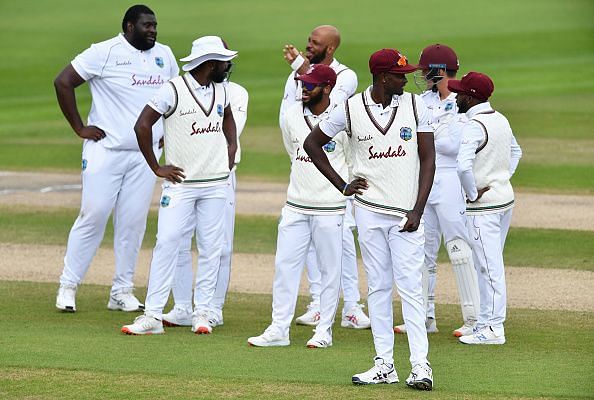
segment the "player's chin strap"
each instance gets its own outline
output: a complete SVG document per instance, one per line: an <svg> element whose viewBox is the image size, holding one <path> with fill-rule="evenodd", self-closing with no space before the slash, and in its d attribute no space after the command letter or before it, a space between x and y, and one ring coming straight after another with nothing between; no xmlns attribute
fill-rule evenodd
<svg viewBox="0 0 594 400"><path fill-rule="evenodd" d="M470 247L464 240L457 238L446 243L446 247L454 272L457 284L464 322L469 324L478 320L480 299L479 294L477 273L474 266L472 251Z"/></svg>

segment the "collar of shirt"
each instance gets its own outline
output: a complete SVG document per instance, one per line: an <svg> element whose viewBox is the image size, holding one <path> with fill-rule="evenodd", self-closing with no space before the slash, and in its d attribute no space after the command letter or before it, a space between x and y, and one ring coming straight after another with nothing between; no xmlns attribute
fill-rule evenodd
<svg viewBox="0 0 594 400"><path fill-rule="evenodd" d="M493 110L489 102L488 101L476 105L472 107L466 112L466 116L470 119L474 117L475 115L488 111L493 111Z"/></svg>
<svg viewBox="0 0 594 400"><path fill-rule="evenodd" d="M185 72L187 73L185 75L192 89L193 90L198 93L202 95L209 95L213 90L213 86L212 81L209 85L205 86L200 85L195 79L189 72Z"/></svg>
<svg viewBox="0 0 594 400"><path fill-rule="evenodd" d="M377 103L373 100L371 96L371 92L372 86L370 86L366 89L365 98L365 105L371 108L375 108L377 110L381 113L389 112L393 111L391 109L399 106L400 99L400 95L393 95L391 102L385 109L383 106L383 104Z"/></svg>
<svg viewBox="0 0 594 400"><path fill-rule="evenodd" d="M304 116L313 118L317 120L318 119L327 119L328 116L330 112L336 106L331 104L330 104L327 109L322 112L322 113L318 115L314 115L309 108L310 107L304 106L303 109Z"/></svg>

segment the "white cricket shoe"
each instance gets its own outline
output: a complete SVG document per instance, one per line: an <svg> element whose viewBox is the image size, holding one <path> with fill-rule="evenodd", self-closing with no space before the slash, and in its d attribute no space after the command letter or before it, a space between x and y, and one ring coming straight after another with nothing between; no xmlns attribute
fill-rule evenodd
<svg viewBox="0 0 594 400"><path fill-rule="evenodd" d="M341 327L355 329L367 329L371 327L371 323L369 318L363 311L364 304L357 304L349 310L343 313L341 323Z"/></svg>
<svg viewBox="0 0 594 400"><path fill-rule="evenodd" d="M428 364L418 364L414 365L411 372L409 376L406 380L406 384L411 387L421 390L431 391L433 387L433 381L432 370L431 366L427 363Z"/></svg>
<svg viewBox="0 0 594 400"><path fill-rule="evenodd" d="M134 288L122 288L119 292L110 294L110 298L108 303L107 308L111 310L130 312L143 311L145 306L134 296L133 292Z"/></svg>
<svg viewBox="0 0 594 400"><path fill-rule="evenodd" d="M300 316L296 318L296 324L300 325L315 326L319 323L320 317L320 305L318 304L310 303L307 307L307 312Z"/></svg>
<svg viewBox="0 0 594 400"><path fill-rule="evenodd" d="M504 334L499 335L495 333L491 326L485 326L479 330L469 335L459 337L459 342L466 344L498 345L503 345L506 340Z"/></svg>
<svg viewBox="0 0 594 400"><path fill-rule="evenodd" d="M134 322L129 325L125 325L121 328L121 332L128 335L142 335L163 334L164 332L163 325L162 321L150 316L148 316L143 314L135 318Z"/></svg>
<svg viewBox="0 0 594 400"><path fill-rule="evenodd" d="M222 311L216 311L210 310L208 313L208 317L209 323L213 328L224 324L222 313Z"/></svg>
<svg viewBox="0 0 594 400"><path fill-rule="evenodd" d="M426 322L425 322L427 333L439 333L438 329L436 325L436 319L432 318L427 318ZM405 334L407 333L405 324L403 324L394 327L394 332L398 334Z"/></svg>
<svg viewBox="0 0 594 400"><path fill-rule="evenodd" d="M400 382L398 376L393 364L388 364L384 362L383 358L379 357L374 357L374 366L369 370L363 373L357 374L352 377L352 383L356 385L381 384L392 384Z"/></svg>
<svg viewBox="0 0 594 400"><path fill-rule="evenodd" d="M56 307L60 310L66 312L75 312L76 310L75 298L77 289L77 285L65 284L61 284L58 291L56 301Z"/></svg>
<svg viewBox="0 0 594 400"><path fill-rule="evenodd" d="M192 326L192 319L193 315L191 307L180 307L176 305L171 311L167 313L162 315L163 321L163 325L169 327L188 326Z"/></svg>
<svg viewBox="0 0 594 400"><path fill-rule="evenodd" d="M332 345L332 337L329 333L325 332L320 334L316 333L314 335L311 339L307 341L306 346L308 348L324 348L331 347Z"/></svg>
<svg viewBox="0 0 594 400"><path fill-rule="evenodd" d="M466 321L463 326L453 331L453 335L456 337L471 335L474 333L474 329L476 325L476 321Z"/></svg>
<svg viewBox="0 0 594 400"><path fill-rule="evenodd" d="M254 337L250 337L247 341L249 345L257 347L265 347L286 346L290 345L290 341L288 336L284 336L275 329L269 326L261 335Z"/></svg>
<svg viewBox="0 0 594 400"><path fill-rule="evenodd" d="M212 333L212 328L209 322L207 313L203 312L197 313L193 316L192 322L192 326L191 331L197 334L208 334Z"/></svg>

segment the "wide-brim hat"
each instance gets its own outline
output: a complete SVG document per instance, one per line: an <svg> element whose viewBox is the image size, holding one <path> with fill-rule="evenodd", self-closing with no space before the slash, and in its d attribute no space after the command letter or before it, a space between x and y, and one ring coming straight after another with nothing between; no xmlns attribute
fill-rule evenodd
<svg viewBox="0 0 594 400"><path fill-rule="evenodd" d="M187 63L181 67L183 71L190 71L206 61L212 60L223 61L229 61L237 56L238 52L228 49L225 42L219 36L203 36L193 41L191 51L189 55L179 60Z"/></svg>

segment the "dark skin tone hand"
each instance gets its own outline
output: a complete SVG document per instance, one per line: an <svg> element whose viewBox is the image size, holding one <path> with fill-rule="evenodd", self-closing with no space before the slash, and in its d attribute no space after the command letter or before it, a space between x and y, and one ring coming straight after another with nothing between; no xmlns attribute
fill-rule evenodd
<svg viewBox="0 0 594 400"><path fill-rule="evenodd" d="M82 121L76 103L75 88L79 86L85 82L83 78L75 71L71 64L68 64L55 79L54 84L55 89L59 105L65 117L76 134L81 138L96 141L103 139L106 135L104 131L95 126L85 126Z"/></svg>
<svg viewBox="0 0 594 400"><path fill-rule="evenodd" d="M152 126L160 119L162 115L147 105L142 111L135 125L134 130L135 130L139 147L149 166L156 176L160 177L175 183L181 183L185 178L185 176L182 169L176 166L170 165L160 166L153 151L152 134Z"/></svg>
<svg viewBox="0 0 594 400"><path fill-rule="evenodd" d="M477 190L478 194L476 199L472 201L471 201L467 199L467 203L474 203L478 201L483 195L483 194L489 190L490 190L490 187L485 187Z"/></svg>

